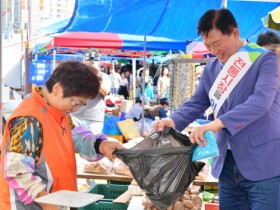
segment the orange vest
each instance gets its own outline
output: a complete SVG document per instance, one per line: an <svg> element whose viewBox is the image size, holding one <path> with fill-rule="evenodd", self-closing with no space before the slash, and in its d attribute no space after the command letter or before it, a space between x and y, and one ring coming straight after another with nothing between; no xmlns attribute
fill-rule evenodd
<svg viewBox="0 0 280 210"><path fill-rule="evenodd" d="M20 116L33 116L41 123L43 130L43 146L40 158L35 167L36 175L41 177L46 182L47 186L46 192L54 192L60 190L68 190L77 191L77 176L75 154L74 147L67 117L63 116L61 112L53 107L48 105L39 93L35 90L33 90L31 97L25 99L14 111L7 121L8 126L9 124L11 120ZM16 205L14 196L9 192L14 190L9 187L4 178L4 155L6 146L10 138L10 132L9 127L6 126L2 141L1 163L0 178L0 209L10 210L12 206ZM40 168L40 170L36 171L36 168Z"/></svg>

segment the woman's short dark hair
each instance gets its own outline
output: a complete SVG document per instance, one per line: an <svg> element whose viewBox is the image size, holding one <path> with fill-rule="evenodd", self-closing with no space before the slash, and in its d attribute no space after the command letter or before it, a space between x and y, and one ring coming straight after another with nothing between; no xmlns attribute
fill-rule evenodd
<svg viewBox="0 0 280 210"><path fill-rule="evenodd" d="M211 9L204 13L202 17L200 19L198 24L197 31L199 35L206 35L206 38L212 29L216 29L220 31L224 35L230 35L232 32L234 28L238 28L238 25L232 13L227 9L221 9L217 10Z"/></svg>
<svg viewBox="0 0 280 210"><path fill-rule="evenodd" d="M257 39L257 44L260 46L264 46L272 44L280 44L280 39L279 35L271 31L269 31L259 34L258 38Z"/></svg>
<svg viewBox="0 0 280 210"><path fill-rule="evenodd" d="M88 65L82 63L78 61L66 61L59 64L53 72L50 77L45 84L47 89L51 93L54 85L59 82L63 88L63 97L80 96L87 97L91 99L95 98L99 92L100 86L100 80L96 73L95 67Z"/></svg>

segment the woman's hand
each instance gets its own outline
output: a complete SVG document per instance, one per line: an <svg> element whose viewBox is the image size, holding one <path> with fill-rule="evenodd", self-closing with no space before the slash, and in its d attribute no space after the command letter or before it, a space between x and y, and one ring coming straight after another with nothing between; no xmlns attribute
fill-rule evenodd
<svg viewBox="0 0 280 210"><path fill-rule="evenodd" d="M116 141L111 141L105 140L100 143L99 148L100 153L101 153L106 157L110 159L114 159L115 157L115 155L113 155L113 152L118 149L122 149L124 148L122 144L121 143Z"/></svg>

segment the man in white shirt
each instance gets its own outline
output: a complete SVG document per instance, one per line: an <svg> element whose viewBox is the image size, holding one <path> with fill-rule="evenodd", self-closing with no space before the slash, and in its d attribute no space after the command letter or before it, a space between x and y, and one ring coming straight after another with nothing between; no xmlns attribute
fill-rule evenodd
<svg viewBox="0 0 280 210"><path fill-rule="evenodd" d="M111 81L111 84L110 93L114 95L118 95L118 92L120 87L121 77L119 73L115 72L116 71L112 68L110 69L110 73L109 77Z"/></svg>
<svg viewBox="0 0 280 210"><path fill-rule="evenodd" d="M97 74L101 79L101 84L99 92L96 98L87 101L86 105L78 110L77 112L71 114L74 124L78 125L82 125L85 129L91 130L94 134L98 134L102 133L102 131L104 123L104 117L106 106L105 100L105 96L109 93L111 85L111 81L110 80L109 75L101 71L99 67L99 62L97 61L84 61L86 62L90 65L91 65L95 66L97 70Z"/></svg>

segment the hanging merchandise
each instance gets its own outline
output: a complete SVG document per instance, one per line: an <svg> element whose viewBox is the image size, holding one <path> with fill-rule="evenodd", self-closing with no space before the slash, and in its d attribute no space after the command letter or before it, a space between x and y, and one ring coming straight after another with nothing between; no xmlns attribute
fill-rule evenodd
<svg viewBox="0 0 280 210"><path fill-rule="evenodd" d="M172 74L170 79L172 88L170 88L170 91L169 96L173 96L169 99L173 107L171 108L177 109L180 105L191 97L194 92L196 87L195 80L196 79L195 74L195 65L190 63L179 63L175 64L170 64L168 68L173 69L174 73Z"/></svg>
<svg viewBox="0 0 280 210"><path fill-rule="evenodd" d="M147 196L156 207L160 209L166 209L176 201L183 194L205 164L201 162L193 162L192 160L193 150L197 144L192 144L187 136L170 127L165 127L163 131L158 131L151 134L131 149L124 149L116 151L115 153L118 158L122 159L125 164L129 166L132 174L141 189L144 190Z"/></svg>
<svg viewBox="0 0 280 210"><path fill-rule="evenodd" d="M184 58L188 56L184 56L179 56L169 61L169 68L171 73L170 76L169 98L170 110L171 112L175 110L182 104L188 100L194 93L198 84L200 75L203 69L195 68L200 64L204 64L213 58L199 58L201 59Z"/></svg>

